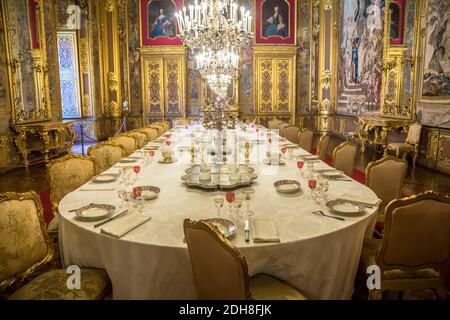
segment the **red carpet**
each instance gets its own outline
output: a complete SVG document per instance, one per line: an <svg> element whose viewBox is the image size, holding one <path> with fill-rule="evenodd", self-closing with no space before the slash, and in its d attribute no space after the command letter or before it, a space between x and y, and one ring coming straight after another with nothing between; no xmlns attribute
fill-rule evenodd
<svg viewBox="0 0 450 320"><path fill-rule="evenodd" d="M50 190L48 189L46 189L38 193L39 194L44 213L44 219L47 224L50 222L53 217L51 202L50 195Z"/></svg>

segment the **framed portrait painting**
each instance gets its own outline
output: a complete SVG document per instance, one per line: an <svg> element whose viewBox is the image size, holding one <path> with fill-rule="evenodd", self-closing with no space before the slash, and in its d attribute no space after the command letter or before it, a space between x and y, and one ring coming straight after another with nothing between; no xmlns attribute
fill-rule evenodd
<svg viewBox="0 0 450 320"><path fill-rule="evenodd" d="M142 46L159 45L181 45L182 43L181 39L177 37L178 30L177 21L175 15L176 12L182 9L183 0L140 0L141 41Z"/></svg>
<svg viewBox="0 0 450 320"><path fill-rule="evenodd" d="M391 0L389 5L390 15L391 20L390 21L390 45L395 46L403 46L404 44L405 19L405 15L406 1L408 0Z"/></svg>
<svg viewBox="0 0 450 320"><path fill-rule="evenodd" d="M255 0L255 12L256 16L255 29L255 44L269 44L292 45L296 45L296 22L297 0Z"/></svg>

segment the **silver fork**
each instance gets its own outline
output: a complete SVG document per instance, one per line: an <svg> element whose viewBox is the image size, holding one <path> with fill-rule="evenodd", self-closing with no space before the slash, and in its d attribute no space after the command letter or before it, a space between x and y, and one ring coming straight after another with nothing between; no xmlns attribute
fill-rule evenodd
<svg viewBox="0 0 450 320"><path fill-rule="evenodd" d="M341 221L345 221L345 219L340 217L332 216L325 214L323 211L319 210L320 211L315 211L312 213L318 213L322 215L323 216L336 219Z"/></svg>

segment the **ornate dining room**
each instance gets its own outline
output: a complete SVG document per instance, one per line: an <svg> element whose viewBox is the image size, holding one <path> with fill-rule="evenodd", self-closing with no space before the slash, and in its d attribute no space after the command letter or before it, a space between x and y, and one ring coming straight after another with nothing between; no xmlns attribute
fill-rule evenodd
<svg viewBox="0 0 450 320"><path fill-rule="evenodd" d="M354 300L450 300L450 0L0 0L0 300Z"/></svg>

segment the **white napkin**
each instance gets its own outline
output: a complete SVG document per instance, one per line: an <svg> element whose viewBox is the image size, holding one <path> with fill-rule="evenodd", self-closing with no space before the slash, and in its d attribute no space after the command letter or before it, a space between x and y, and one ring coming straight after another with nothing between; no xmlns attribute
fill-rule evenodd
<svg viewBox="0 0 450 320"><path fill-rule="evenodd" d="M145 223L151 220L151 217L135 214L128 214L123 217L117 218L117 220L112 221L105 225L101 230L102 233L109 235L116 238L120 238L126 234L140 226Z"/></svg>
<svg viewBox="0 0 450 320"><path fill-rule="evenodd" d="M352 194L348 193L345 193L338 197L338 199L345 200L353 201L362 203L375 206L379 204L380 200L380 199L361 195Z"/></svg>
<svg viewBox="0 0 450 320"><path fill-rule="evenodd" d="M256 218L252 220L253 240L254 243L273 242L277 243L280 242L279 233L278 235L278 230L272 219L268 218Z"/></svg>

